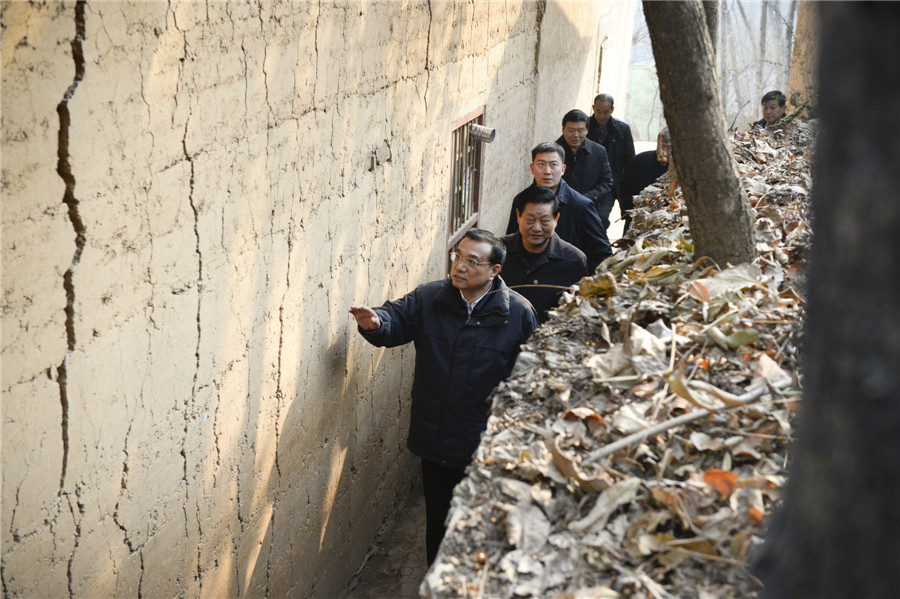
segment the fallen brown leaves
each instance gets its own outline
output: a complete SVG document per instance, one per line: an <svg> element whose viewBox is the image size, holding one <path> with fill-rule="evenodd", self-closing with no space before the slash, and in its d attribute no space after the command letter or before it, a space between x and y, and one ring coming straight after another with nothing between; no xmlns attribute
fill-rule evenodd
<svg viewBox="0 0 900 599"><path fill-rule="evenodd" d="M488 428L465 480L455 490L447 537L420 590L427 597L718 598L755 597L760 585L747 570L747 558L758 544L784 485L792 420L801 385L797 362L803 326L803 259L810 242L809 211L811 127L798 121L781 130L735 133L732 148L755 214L759 258L753 264L721 267L705 260L692 261L686 210L680 190L668 197L666 174L636 202L631 239L593 275L568 292L556 314L525 346L510 380L496 389Z"/></svg>

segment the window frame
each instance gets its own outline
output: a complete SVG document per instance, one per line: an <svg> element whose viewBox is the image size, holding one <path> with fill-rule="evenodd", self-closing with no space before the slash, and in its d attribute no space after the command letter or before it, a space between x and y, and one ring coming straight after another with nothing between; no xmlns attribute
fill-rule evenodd
<svg viewBox="0 0 900 599"><path fill-rule="evenodd" d="M476 227L480 218L481 182L482 177L483 155L482 143L474 139L469 130L469 124L485 125L485 106L482 105L454 121L451 126L451 161L449 177L448 236L446 252L450 252L469 229ZM467 219L459 224L458 209L463 204L471 210ZM466 155L460 155L458 145L460 141L466 144ZM460 194L466 194L461 188L469 183L468 194L460 199ZM449 255L447 261L447 273L450 269ZM457 169L462 165L462 173Z"/></svg>

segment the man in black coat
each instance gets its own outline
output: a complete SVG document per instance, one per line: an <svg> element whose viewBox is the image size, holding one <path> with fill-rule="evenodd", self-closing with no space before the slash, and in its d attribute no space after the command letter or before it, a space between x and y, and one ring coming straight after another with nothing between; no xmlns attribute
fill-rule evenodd
<svg viewBox="0 0 900 599"><path fill-rule="evenodd" d="M637 195L644 189L669 170L669 159L672 154L672 147L671 136L666 126L659 132L656 150L643 152L635 156L626 173L624 182L625 198L619 198L625 220L623 232L627 232L632 219L626 211L634 208L633 196Z"/></svg>
<svg viewBox="0 0 900 599"><path fill-rule="evenodd" d="M564 115L562 121L562 136L556 141L565 151L565 170L563 178L569 186L592 201L603 223L605 229L609 228L609 214L615 200L614 181L605 147L587 139L589 115L580 110L574 109Z"/></svg>
<svg viewBox="0 0 900 599"><path fill-rule="evenodd" d="M507 287L499 275L506 253L504 244L492 232L470 228L451 254L451 277L424 284L397 300L387 302L380 307L352 306L349 312L355 317L359 331L368 342L376 346L393 347L414 341L416 354L408 448L422 459L422 471L426 505L426 544L428 564L433 563L445 531L444 523L449 509L453 488L463 479L465 470L486 426L490 407L486 399L496 386L509 375L522 343L526 341L538 324L536 312L527 300Z"/></svg>
<svg viewBox="0 0 900 599"><path fill-rule="evenodd" d="M541 324L549 318L548 311L557 306L563 289L577 282L587 274L586 255L575 246L563 240L555 233L559 212L559 201L550 189L536 187L525 197L522 209L517 211L519 230L515 233L501 238L507 249L507 257L500 274L505 282L531 302L537 311Z"/></svg>
<svg viewBox="0 0 900 599"><path fill-rule="evenodd" d="M606 149L614 181L614 194L620 203L620 211L626 210L622 205L623 198L629 197L623 187L623 183L626 171L635 155L634 143L630 126L626 123L611 116L614 111L614 98L608 94L600 94L595 97L593 105L593 114L588 123L588 139L600 144Z"/></svg>
<svg viewBox="0 0 900 599"><path fill-rule="evenodd" d="M560 204L558 221L556 231L559 237L577 247L587 255L588 272L593 272L600 263L612 254L605 228L592 202L572 188L561 178L566 168L564 163L565 153L562 147L553 142L541 142L532 151L532 162L530 169L535 178L533 183L514 198L511 208L506 233L511 234L518 230L516 209L521 209L522 200L537 187L547 188L555 192Z"/></svg>

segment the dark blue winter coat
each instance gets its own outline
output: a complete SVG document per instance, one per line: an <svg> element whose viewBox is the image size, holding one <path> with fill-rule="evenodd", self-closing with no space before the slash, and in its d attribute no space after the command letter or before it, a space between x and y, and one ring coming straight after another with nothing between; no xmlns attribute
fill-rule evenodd
<svg viewBox="0 0 900 599"><path fill-rule="evenodd" d="M486 426L490 406L487 399L494 388L509 375L522 343L526 341L538 325L536 312L529 302L512 290L497 276L488 295L481 300L469 316L459 291L449 279L423 284L403 297L373 309L381 321L379 328L370 332L359 330L370 343L377 346L393 347L413 341L416 351L411 416L407 446L415 454L427 460L449 467L463 468L467 466Z"/></svg>
<svg viewBox="0 0 900 599"><path fill-rule="evenodd" d="M566 169L563 175L563 179L571 188L580 193L593 202L604 224L604 228L609 228L608 216L615 200L614 179L606 149L601 145L586 138L577 151L573 152L566 142L565 138L562 136L555 142L564 148Z"/></svg>

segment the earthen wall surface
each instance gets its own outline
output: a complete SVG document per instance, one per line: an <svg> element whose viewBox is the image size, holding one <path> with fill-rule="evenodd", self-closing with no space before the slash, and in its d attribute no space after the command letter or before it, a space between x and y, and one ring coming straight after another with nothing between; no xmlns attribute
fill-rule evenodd
<svg viewBox="0 0 900 599"><path fill-rule="evenodd" d="M450 123L480 106L499 135L485 150L481 226L500 231L515 193L530 182L527 163L537 124L552 120L554 139L561 111L539 98L550 91L579 102L596 84L597 37L612 9L586 10L594 4L525 2L349 2L174 2L2 3L2 581L4 597L78 597L337 597L360 564L374 536L415 480L418 464L405 448L414 349L374 349L358 336L346 308L353 303L379 304L443 274L449 217ZM578 53L543 53L543 40L579 39ZM633 11L632 3L615 3L615 10Z"/></svg>

